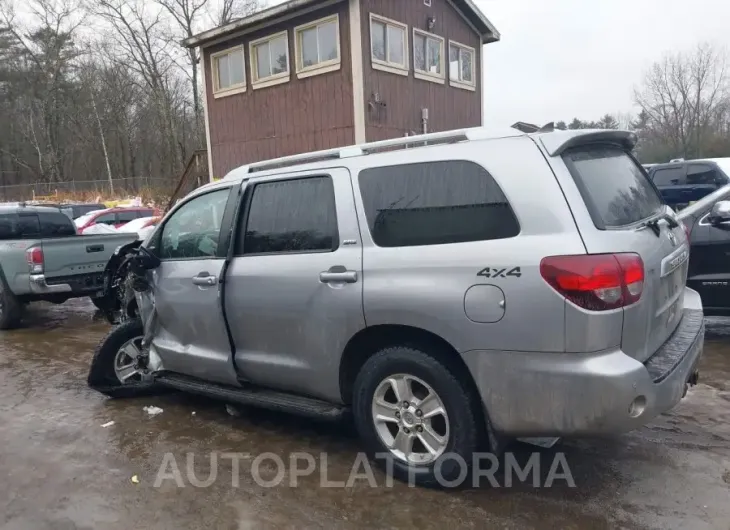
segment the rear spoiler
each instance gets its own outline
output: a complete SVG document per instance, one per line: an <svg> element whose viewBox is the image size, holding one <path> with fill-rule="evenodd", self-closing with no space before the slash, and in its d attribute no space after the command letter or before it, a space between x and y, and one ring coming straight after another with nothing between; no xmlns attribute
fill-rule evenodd
<svg viewBox="0 0 730 530"><path fill-rule="evenodd" d="M559 156L567 150L574 147L600 143L608 143L617 144L629 150L633 149L637 142L637 137L635 133L629 131L617 130L571 130L569 131L557 131L535 135L542 143L547 152L551 156Z"/></svg>

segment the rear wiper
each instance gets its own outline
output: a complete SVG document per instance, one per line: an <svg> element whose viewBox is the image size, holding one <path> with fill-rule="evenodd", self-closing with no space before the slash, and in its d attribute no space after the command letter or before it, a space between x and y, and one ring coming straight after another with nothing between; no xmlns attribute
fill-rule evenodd
<svg viewBox="0 0 730 530"><path fill-rule="evenodd" d="M650 228L654 234L658 237L660 236L660 230L659 222L664 219L667 223L669 228L672 229L679 227L679 223L672 217L667 213L665 212L660 214L656 217L639 225L638 229Z"/></svg>

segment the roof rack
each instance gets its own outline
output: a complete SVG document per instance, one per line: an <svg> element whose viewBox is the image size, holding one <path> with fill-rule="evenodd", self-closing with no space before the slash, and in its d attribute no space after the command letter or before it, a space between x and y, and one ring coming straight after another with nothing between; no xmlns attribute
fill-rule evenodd
<svg viewBox="0 0 730 530"><path fill-rule="evenodd" d="M482 127L477 127L403 137L350 146L293 155L249 164L237 168L227 175L224 180L255 172L281 168L298 164L319 162L328 160L350 158L385 150L405 149L411 147L418 147L433 144L437 144L479 140L510 136L518 136L524 134L512 129L496 131Z"/></svg>

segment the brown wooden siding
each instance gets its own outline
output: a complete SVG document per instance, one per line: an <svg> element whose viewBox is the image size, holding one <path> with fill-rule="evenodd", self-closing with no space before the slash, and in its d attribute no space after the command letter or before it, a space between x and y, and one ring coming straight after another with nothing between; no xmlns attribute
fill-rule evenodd
<svg viewBox="0 0 730 530"><path fill-rule="evenodd" d="M479 36L446 0L432 0L432 7L425 6L423 0L363 0L361 5L366 132L367 142L403 136L408 133L422 133L421 109L429 108L428 131L433 132L481 125L481 102L480 95L482 88L481 49ZM410 70L408 77L373 69L371 61L370 12L408 25L408 49ZM426 24L429 16L436 18L435 27L429 32L445 38L445 55L446 79L443 85L415 78L413 71L413 29L427 30ZM448 78L448 43L450 39L472 47L476 50L476 92L450 86ZM387 107L377 106L372 110L368 104L376 92Z"/></svg>
<svg viewBox="0 0 730 530"><path fill-rule="evenodd" d="M354 140L354 127L350 35L347 1L265 29L206 49L204 61L213 168L213 178L221 177L234 168L248 163L287 155L352 144ZM293 27L328 16L335 13L339 14L341 58L341 68L337 71L300 79L296 75ZM253 91L251 85L251 70L248 42L288 29L290 62L290 82ZM241 44L245 45L247 92L214 99L209 54Z"/></svg>

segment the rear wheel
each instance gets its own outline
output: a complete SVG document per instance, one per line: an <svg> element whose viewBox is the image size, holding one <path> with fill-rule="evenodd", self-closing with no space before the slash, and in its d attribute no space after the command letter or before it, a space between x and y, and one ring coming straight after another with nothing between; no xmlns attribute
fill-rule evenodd
<svg viewBox="0 0 730 530"><path fill-rule="evenodd" d="M449 367L424 351L407 347L394 347L382 350L367 361L356 378L353 406L357 428L371 457L392 471L396 478L424 486L443 487L465 486L471 473L473 454L480 449L485 431L478 399L465 382L460 381Z"/></svg>
<svg viewBox="0 0 730 530"><path fill-rule="evenodd" d="M100 342L94 354L88 378L89 386L111 397L131 397L150 394L155 390L153 381L146 369L146 357L143 351L142 342L144 331L141 319L132 319L112 329L108 335Z"/></svg>
<svg viewBox="0 0 730 530"><path fill-rule="evenodd" d="M0 330L6 330L15 328L19 324L22 312L22 307L15 295L11 292L3 280L0 278Z"/></svg>

